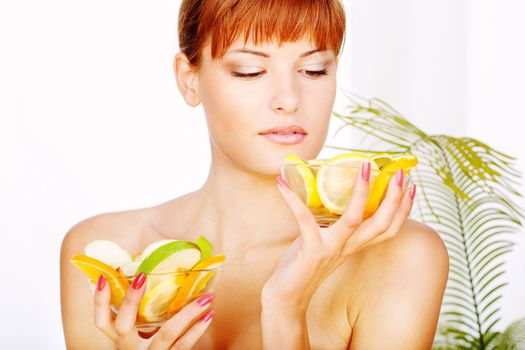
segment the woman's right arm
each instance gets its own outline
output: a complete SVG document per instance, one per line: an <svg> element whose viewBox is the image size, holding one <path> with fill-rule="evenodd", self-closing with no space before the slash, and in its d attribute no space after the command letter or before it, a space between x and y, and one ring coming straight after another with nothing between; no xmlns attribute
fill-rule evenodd
<svg viewBox="0 0 525 350"><path fill-rule="evenodd" d="M135 327L136 314L147 283L147 278L141 279L137 277L127 291L116 319L112 318L110 304L110 290L104 278L99 278L94 297L84 275L75 269L69 260L72 255L81 251L86 244L94 238L85 230L85 225L79 224L66 235L62 245L61 258L61 296L63 325L67 349L111 349L134 350L143 349L154 350L179 349L191 349L206 330L211 322L214 311L209 309L214 295L205 295L187 305L171 318L159 329L157 333L148 339L141 338Z"/></svg>

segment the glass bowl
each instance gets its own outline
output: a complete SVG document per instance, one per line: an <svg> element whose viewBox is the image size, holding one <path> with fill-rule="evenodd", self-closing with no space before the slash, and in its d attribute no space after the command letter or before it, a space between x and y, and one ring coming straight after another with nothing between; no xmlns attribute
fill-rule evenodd
<svg viewBox="0 0 525 350"><path fill-rule="evenodd" d="M320 227L328 227L337 221L350 201L357 176L361 176L361 165L345 163L324 163L328 160L314 160L310 163L300 164L284 164L281 168L281 176L287 183L289 187L311 211ZM396 171L390 171L375 169L370 169L369 192L364 215L365 219L373 215L384 198L391 177L395 175ZM403 193L408 189L412 182L409 175L404 171Z"/></svg>
<svg viewBox="0 0 525 350"><path fill-rule="evenodd" d="M147 275L146 282L146 288L137 313L136 323L136 327L140 332L147 333L152 331L162 326L165 322L179 311L185 306L204 294L209 293L214 291L218 280L222 271L222 267L218 267L211 269L179 271L170 273L152 274ZM136 276L127 276L121 275L118 277L105 275L106 280L113 279L107 282L111 286L119 285L127 290L131 285ZM118 315L119 307L112 303L111 307L114 318ZM96 284L92 283L92 290L95 290Z"/></svg>

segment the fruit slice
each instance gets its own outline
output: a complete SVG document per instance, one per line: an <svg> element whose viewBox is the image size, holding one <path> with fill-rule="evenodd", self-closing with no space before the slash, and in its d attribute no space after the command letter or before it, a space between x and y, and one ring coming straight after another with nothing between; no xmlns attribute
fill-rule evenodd
<svg viewBox="0 0 525 350"><path fill-rule="evenodd" d="M70 260L70 262L86 274L93 286L97 283L100 274L103 274L106 279L111 291L111 304L118 308L120 307L126 291L129 286L129 283L127 279L109 265L103 262L88 256L78 254L73 256Z"/></svg>
<svg viewBox="0 0 525 350"><path fill-rule="evenodd" d="M199 247L195 244L191 242L182 240L168 243L160 246L145 258L137 270L137 273L142 272L147 275L153 273L157 274L177 271L179 268L190 269L201 259L201 253Z"/></svg>
<svg viewBox="0 0 525 350"><path fill-rule="evenodd" d="M138 268L142 262L143 261L132 261L125 264L120 267L122 273L126 276L135 276Z"/></svg>
<svg viewBox="0 0 525 350"><path fill-rule="evenodd" d="M112 241L108 240L95 240L86 245L84 251L86 256L99 260L111 266L115 269L133 260L129 252L122 248L116 243Z"/></svg>
<svg viewBox="0 0 525 350"><path fill-rule="evenodd" d="M178 240L170 239L165 239L163 240L157 241L152 243L147 246L136 260L143 260L149 256L150 254L158 248L164 245Z"/></svg>
<svg viewBox="0 0 525 350"><path fill-rule="evenodd" d="M186 241L175 241L163 245L154 250L147 258L143 260L136 272L137 274L142 272L148 276L148 280L146 292L153 288L159 283L169 278L173 272L183 271L191 269L201 258L201 252L198 246L194 243Z"/></svg>
<svg viewBox="0 0 525 350"><path fill-rule="evenodd" d="M404 174L408 174L413 167L417 165L418 161L417 157L411 154L397 156L392 158L392 161L381 170L373 184L365 208L365 218L372 216L378 208L386 193L390 179L399 169L403 169Z"/></svg>
<svg viewBox="0 0 525 350"><path fill-rule="evenodd" d="M386 166L391 163L393 158L391 154L385 153L380 153L382 154L377 154L372 157L374 161L380 170L381 170Z"/></svg>
<svg viewBox="0 0 525 350"><path fill-rule="evenodd" d="M319 159L312 159L307 161L308 164L317 165L321 165L325 162L323 160Z"/></svg>
<svg viewBox="0 0 525 350"><path fill-rule="evenodd" d="M180 240L165 244L159 247L143 260L136 273L141 273L148 274L146 292L155 287L155 285L169 278L173 272L189 270L201 259L201 253L199 247L194 243L187 241Z"/></svg>
<svg viewBox="0 0 525 350"><path fill-rule="evenodd" d="M284 165L281 171L281 175L290 187L309 208L318 208L322 206L316 187L316 179L306 161L292 154L288 154L284 161ZM299 165L297 166L286 166L288 165ZM300 166L304 164L306 166Z"/></svg>
<svg viewBox="0 0 525 350"><path fill-rule="evenodd" d="M371 157L365 154L359 153L347 153L335 157L325 162L320 168L317 175L317 189L321 202L330 213L338 215L342 214L352 194L353 188L356 178L360 175L361 167L364 162L370 162L371 168L371 172L370 183L373 183L378 167Z"/></svg>
<svg viewBox="0 0 525 350"><path fill-rule="evenodd" d="M199 248L201 252L201 260L207 259L213 256L213 246L204 236L200 236L195 242L196 244Z"/></svg>
<svg viewBox="0 0 525 350"><path fill-rule="evenodd" d="M140 319L148 322L159 321L164 319L169 306L186 277L182 274L165 280L154 287L145 293L138 309Z"/></svg>
<svg viewBox="0 0 525 350"><path fill-rule="evenodd" d="M217 271L211 271L219 267L225 262L225 255L218 255L199 262L193 269L195 272L189 271L189 276L185 279L183 284L177 294L175 298L169 307L169 313L176 313L185 306L187 302L200 293L207 283L216 272ZM211 270L209 271L203 271L199 272L195 270Z"/></svg>

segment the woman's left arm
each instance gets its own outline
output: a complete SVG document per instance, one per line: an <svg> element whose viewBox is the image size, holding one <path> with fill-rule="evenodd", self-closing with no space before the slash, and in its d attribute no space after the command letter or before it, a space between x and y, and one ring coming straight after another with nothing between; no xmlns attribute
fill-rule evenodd
<svg viewBox="0 0 525 350"><path fill-rule="evenodd" d="M363 221L365 205L369 189L370 165L365 163L354 186L352 198L346 209L338 221L328 228L320 228L311 212L287 186L282 178L277 177L279 190L292 212L299 226L300 235L286 251L276 269L264 285L261 293L262 313L263 349L310 349L306 324L306 311L313 295L322 282L352 254L368 245L377 243L393 236L398 232L410 213L415 193L415 186L403 195L403 171L401 170L392 176L385 198L375 214L368 219Z"/></svg>

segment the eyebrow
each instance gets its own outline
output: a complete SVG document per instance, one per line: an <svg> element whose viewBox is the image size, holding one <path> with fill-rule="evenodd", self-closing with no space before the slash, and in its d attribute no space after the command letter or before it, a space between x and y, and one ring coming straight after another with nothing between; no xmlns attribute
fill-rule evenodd
<svg viewBox="0 0 525 350"><path fill-rule="evenodd" d="M270 58L270 55L266 53L258 51L247 49L237 49L235 50L229 50L228 53L246 53L255 55L267 58ZM314 50L307 51L299 55L301 56L298 57L303 58L309 56L313 54L322 51L318 49L314 49Z"/></svg>

